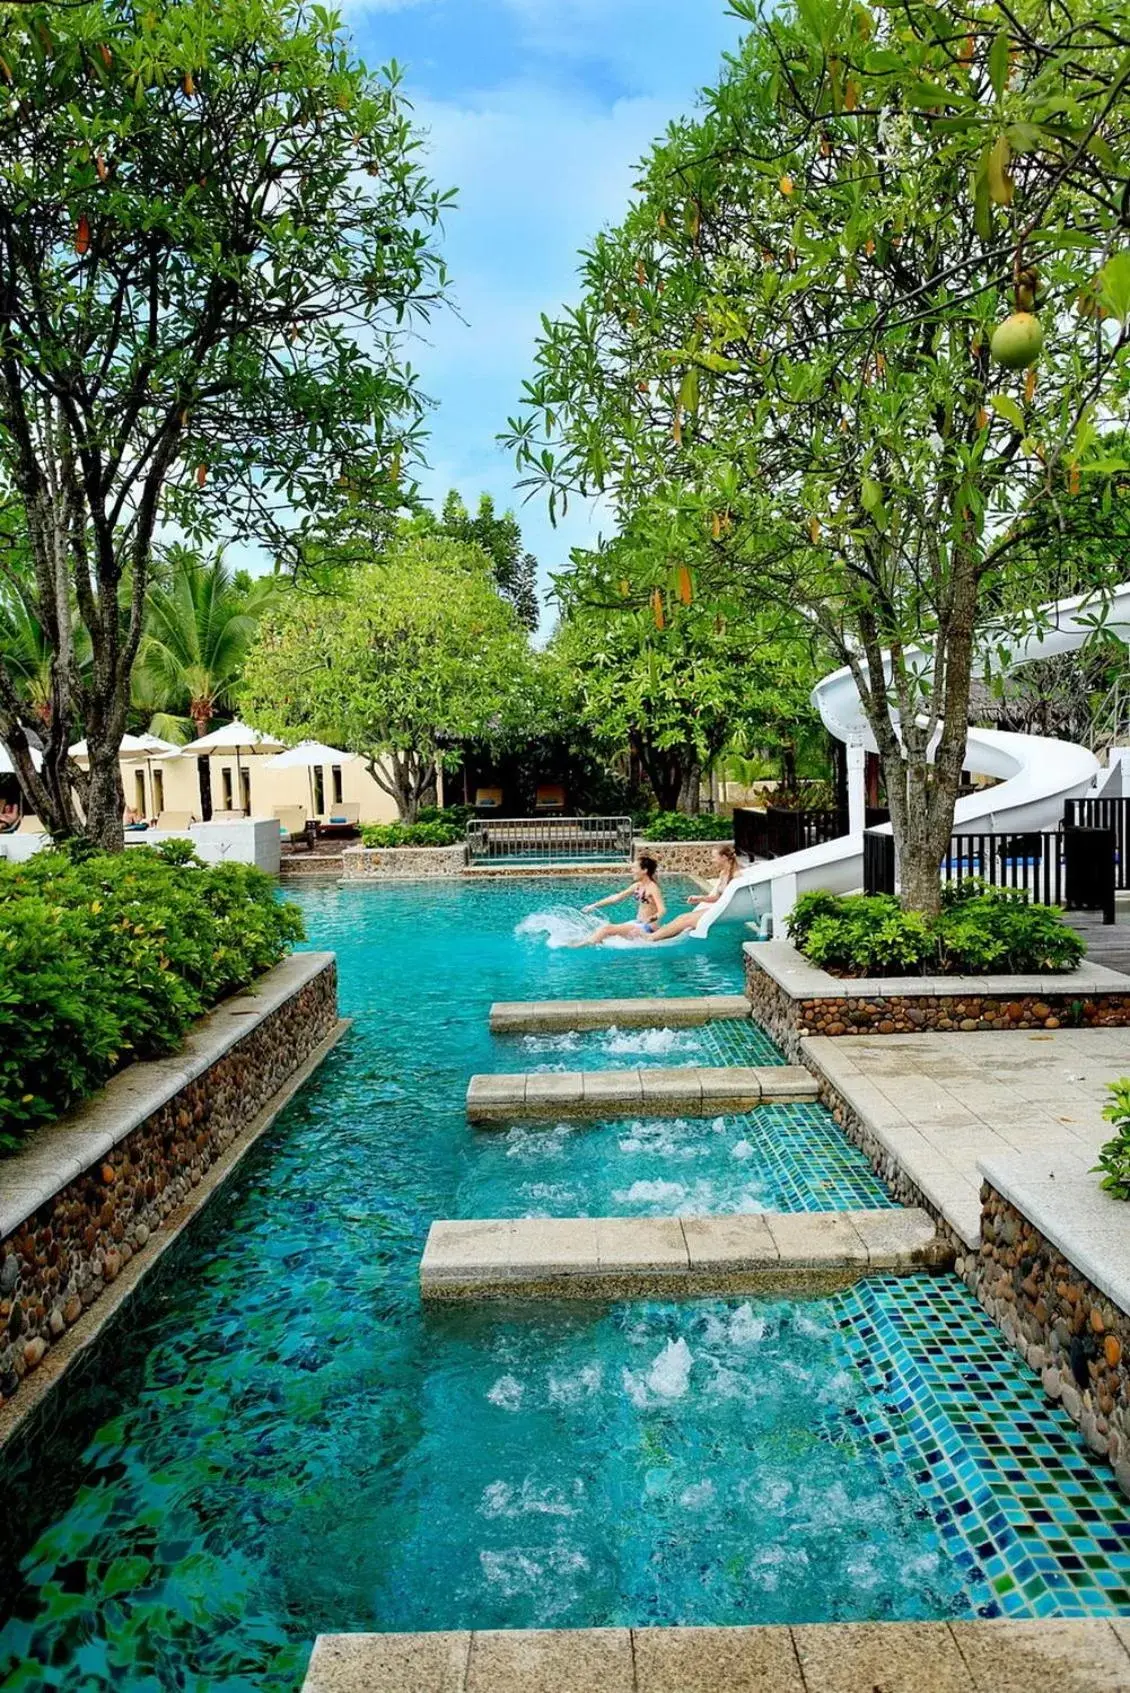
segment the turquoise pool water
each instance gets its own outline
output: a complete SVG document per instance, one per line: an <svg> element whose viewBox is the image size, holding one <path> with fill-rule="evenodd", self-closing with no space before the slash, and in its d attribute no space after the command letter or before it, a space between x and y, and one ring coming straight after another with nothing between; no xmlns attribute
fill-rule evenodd
<svg viewBox="0 0 1130 1693"><path fill-rule="evenodd" d="M469 1138L463 1157L466 1172L458 1186L455 1215L464 1217L633 1215L648 1216L883 1208L894 1203L860 1151L846 1141L829 1113L819 1104L766 1105L753 1112L705 1119L646 1118L597 1123L517 1124L502 1132L486 1129Z"/></svg>
<svg viewBox="0 0 1130 1693"><path fill-rule="evenodd" d="M748 1020L719 1022L691 1028L632 1028L504 1036L496 1038L494 1069L504 1071L538 1071L543 1072L660 1066L783 1065L784 1057L767 1032Z"/></svg>
<svg viewBox="0 0 1130 1693"><path fill-rule="evenodd" d="M452 1213L468 1171L463 1094L469 1073L496 1066L485 1013L493 998L735 991L741 980L736 939L661 951L579 953L546 947L547 930L514 932L527 913L598 894L536 882L427 888L301 888L313 944L339 951L342 1005L357 1025L184 1240L60 1404L49 1437L10 1461L3 1479L3 1529L20 1524L18 1556L1 1574L0 1687L88 1693L294 1693L318 1630L910 1617L996 1611L1094 1613L1128 1606L1126 1503L1091 1464L1066 1416L1052 1408L965 1291L953 1281L874 1281L830 1300L422 1313L415 1271L429 1220Z"/></svg>

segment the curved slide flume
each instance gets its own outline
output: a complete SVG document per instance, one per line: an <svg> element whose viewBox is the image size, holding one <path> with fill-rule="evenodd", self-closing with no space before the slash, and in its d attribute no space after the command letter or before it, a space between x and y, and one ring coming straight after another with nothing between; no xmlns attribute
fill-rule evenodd
<svg viewBox="0 0 1130 1693"><path fill-rule="evenodd" d="M962 833L1057 828L1067 799L1087 793L1100 766L1090 750L1058 739L974 727L968 733L965 767L975 774L996 778L996 785L958 800L954 828ZM739 875L691 933L701 940L717 923L758 922L771 915L779 927L800 894L818 888L841 893L861 888L863 877L863 836L861 828L837 839L774 860L759 861ZM1092 634L1100 612L1105 629L1130 645L1130 585L1119 586L1104 602L1089 594L1052 603L1032 619L1028 631L986 639L984 649L997 669L1010 673L1027 663L1080 649ZM863 752L877 750L849 669L843 668L824 677L813 690L812 700L829 732L847 745L860 782Z"/></svg>

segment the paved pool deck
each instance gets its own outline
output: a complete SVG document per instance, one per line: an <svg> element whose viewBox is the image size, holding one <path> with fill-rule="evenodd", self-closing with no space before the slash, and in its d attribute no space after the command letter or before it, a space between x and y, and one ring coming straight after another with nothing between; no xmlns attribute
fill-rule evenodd
<svg viewBox="0 0 1130 1693"><path fill-rule="evenodd" d="M1121 1242L1120 1304L1130 1295L1130 1208L1105 1198L1090 1170L1111 1130L1101 1115L1110 1082L1130 1072L1130 1030L1114 1028L1031 1032L1027 1031L809 1038L803 1050L810 1067L864 1124L971 1251L980 1243L981 1178L989 1179L1086 1273L1099 1243L1090 1237L1101 1226L1103 1259ZM1062 1236L1070 1202L1072 1221L1066 1239Z"/></svg>
<svg viewBox="0 0 1130 1693"><path fill-rule="evenodd" d="M425 1634L321 1635L316 1642L303 1693L1130 1693L1130 1620L1033 1621L1008 1619L949 1622L815 1624L798 1626L448 1632Z"/></svg>

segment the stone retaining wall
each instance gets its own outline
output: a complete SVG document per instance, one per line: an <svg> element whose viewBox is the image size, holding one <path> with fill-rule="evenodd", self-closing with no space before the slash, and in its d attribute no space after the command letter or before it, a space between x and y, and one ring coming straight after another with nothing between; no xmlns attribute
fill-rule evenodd
<svg viewBox="0 0 1130 1693"><path fill-rule="evenodd" d="M653 842L637 838L634 843L634 853L646 852L657 859L661 878L663 873L685 875L714 880L719 873L711 855L718 846L733 846L732 838L727 837L714 842L689 841Z"/></svg>
<svg viewBox="0 0 1130 1693"><path fill-rule="evenodd" d="M404 847L398 848L347 848L342 855L342 880L377 879L432 879L453 877L462 873L467 866L468 854L465 842L453 846L437 848Z"/></svg>
<svg viewBox="0 0 1130 1693"><path fill-rule="evenodd" d="M915 992L913 979L893 978L888 986L881 981L836 982L836 992L810 991L816 980L836 981L810 966L790 947L786 949L797 958L796 983L782 983L758 961L759 945L745 947L747 993L754 1017L794 1061L804 1037L1053 1029L1064 1027L1130 1026L1130 992L1108 991L1100 983L1104 977L1117 984L1126 979L1087 965L1077 974L1081 983L1056 991L1054 976L1044 977L1033 990L1015 985L1025 979L1002 977L997 987L992 977L954 978L952 990L944 979L936 979L926 991ZM785 943L770 943L778 954Z"/></svg>
<svg viewBox="0 0 1130 1693"><path fill-rule="evenodd" d="M1089 1281L1010 1203L987 1182L982 1186L982 1237L979 1257L968 1261L966 1278L989 1313L1033 1369L1040 1371L1045 1392L1060 1403L1078 1425L1093 1452L1110 1460L1122 1489L1130 1495L1130 1317Z"/></svg>
<svg viewBox="0 0 1130 1693"><path fill-rule="evenodd" d="M4 1223L0 1233L0 1406L16 1394L23 1378L96 1300L190 1193L223 1151L236 1139L337 1024L335 960L328 954L301 954L281 965L254 988L226 1003L197 1026L181 1053L159 1063L134 1065L113 1079L99 1096L58 1123L38 1130L25 1150L0 1163ZM83 1162L82 1146L100 1148L77 1175L59 1180L59 1172ZM256 1016L256 997L271 993L270 1004L250 1027L246 1019ZM139 1120L138 1097L163 1101ZM193 1063L193 1046L208 1062ZM31 1202L25 1215L21 1202L25 1195Z"/></svg>

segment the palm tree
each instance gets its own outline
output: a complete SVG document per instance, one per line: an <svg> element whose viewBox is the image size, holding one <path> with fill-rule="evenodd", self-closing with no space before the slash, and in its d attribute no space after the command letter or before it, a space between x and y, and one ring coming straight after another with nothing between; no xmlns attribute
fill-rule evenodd
<svg viewBox="0 0 1130 1693"><path fill-rule="evenodd" d="M206 735L215 716L229 707L231 693L255 635L259 616L278 590L271 578L239 584L221 556L205 560L182 546L169 547L164 568L148 591L144 633L134 673L134 704L152 713L151 732L181 743Z"/></svg>

